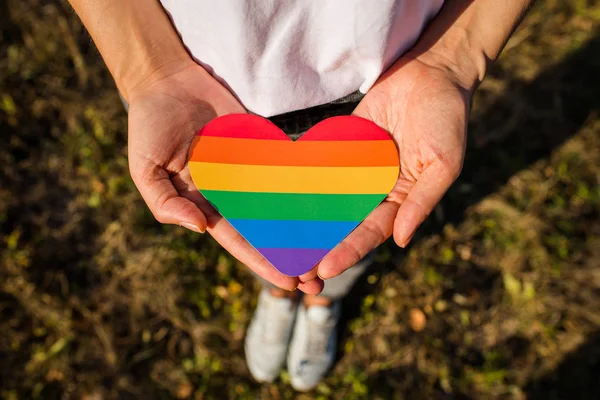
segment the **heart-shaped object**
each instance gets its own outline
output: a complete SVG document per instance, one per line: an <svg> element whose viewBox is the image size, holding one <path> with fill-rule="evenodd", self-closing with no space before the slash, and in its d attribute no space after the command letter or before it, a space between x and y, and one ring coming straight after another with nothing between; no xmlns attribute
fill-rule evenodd
<svg viewBox="0 0 600 400"><path fill-rule="evenodd" d="M277 269L285 275L298 276L310 270L333 248L363 221L368 215L389 193L396 183L399 172L398 152L388 133L371 121L353 116L345 116L329 118L317 124L296 141L292 141L276 125L265 119L251 114L231 114L214 119L200 130L191 145L188 164L193 181L201 193L237 231Z"/></svg>

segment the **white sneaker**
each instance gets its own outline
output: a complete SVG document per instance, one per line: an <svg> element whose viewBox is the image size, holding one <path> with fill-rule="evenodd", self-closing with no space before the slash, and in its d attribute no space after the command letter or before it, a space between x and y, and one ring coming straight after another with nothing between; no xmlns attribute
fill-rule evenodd
<svg viewBox="0 0 600 400"><path fill-rule="evenodd" d="M258 303L255 313L246 333L245 344L246 361L249 369L254 378L260 382L272 382L277 378L284 363L298 307L298 301L287 298L279 298L271 295L268 290L262 290L259 296Z"/></svg>
<svg viewBox="0 0 600 400"><path fill-rule="evenodd" d="M287 365L292 386L298 391L307 391L313 389L321 380L332 365L335 358L337 342L337 325L340 315L340 302L336 301L329 307L313 305L307 309L303 304L299 308L292 339L288 351Z"/></svg>

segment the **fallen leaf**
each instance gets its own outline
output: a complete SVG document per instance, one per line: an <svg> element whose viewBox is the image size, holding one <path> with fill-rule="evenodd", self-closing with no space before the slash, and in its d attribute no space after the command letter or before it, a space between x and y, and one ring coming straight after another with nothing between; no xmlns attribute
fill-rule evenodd
<svg viewBox="0 0 600 400"><path fill-rule="evenodd" d="M426 316L422 310L415 308L410 311L410 325L412 329L416 332L418 332L422 331L425 327L427 320Z"/></svg>

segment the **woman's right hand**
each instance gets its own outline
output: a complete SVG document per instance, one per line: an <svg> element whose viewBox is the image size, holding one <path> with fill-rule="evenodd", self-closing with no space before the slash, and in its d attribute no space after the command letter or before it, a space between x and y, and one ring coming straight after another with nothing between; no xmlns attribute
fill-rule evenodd
<svg viewBox="0 0 600 400"><path fill-rule="evenodd" d="M149 78L139 83L128 91L129 111L128 155L130 173L144 200L157 220L166 224L177 224L200 233L207 231L231 254L263 278L281 288L291 290L297 287L306 293L317 294L322 290L322 281L317 279L301 284L298 279L281 274L244 239L204 198L196 188L191 178L187 163L189 148L194 136L206 123L221 115L247 112L230 92L207 73L201 66L191 61L164 67L160 72L160 77L156 79Z"/></svg>

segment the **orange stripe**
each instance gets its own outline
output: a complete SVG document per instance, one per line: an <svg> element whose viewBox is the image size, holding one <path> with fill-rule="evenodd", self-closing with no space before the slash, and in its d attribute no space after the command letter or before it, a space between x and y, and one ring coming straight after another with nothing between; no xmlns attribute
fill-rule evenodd
<svg viewBox="0 0 600 400"><path fill-rule="evenodd" d="M392 140L330 141L293 141L230 138L203 136L196 136L192 143L189 161L215 163L284 166L336 166L340 167L365 166L398 166L398 153Z"/></svg>

